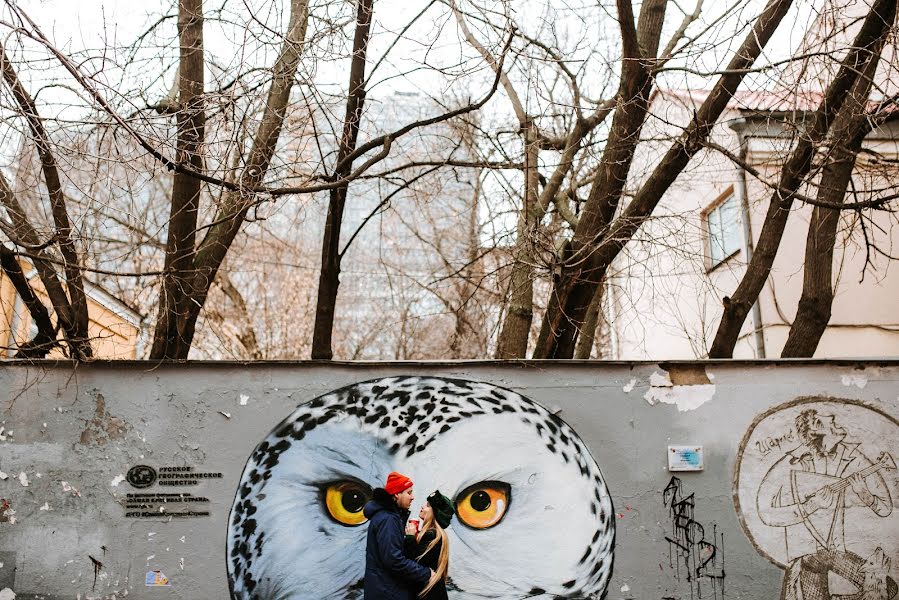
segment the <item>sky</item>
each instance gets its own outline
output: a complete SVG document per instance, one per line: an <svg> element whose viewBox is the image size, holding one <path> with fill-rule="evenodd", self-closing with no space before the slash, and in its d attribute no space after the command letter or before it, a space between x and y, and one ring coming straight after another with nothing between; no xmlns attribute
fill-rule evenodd
<svg viewBox="0 0 899 600"><path fill-rule="evenodd" d="M174 2L162 0L25 0L18 3L57 45L70 51L101 48L107 45L124 45L142 33L148 25L166 11L173 12ZM456 43L457 30L454 22L448 22L446 7L437 4L410 34L411 40L398 44L386 65L380 67L381 77L387 80L378 84L375 91L385 95L396 90L438 94L445 83L436 73L418 70L410 77L397 77L398 73L423 60L431 64L450 66L464 58L473 58L470 49ZM547 15L545 6L550 6L551 30L561 39L579 40L580 56L594 44L618 44L615 31L597 29L595 22L585 29L578 21L579 14L613 12L614 3L605 0L583 1L583 8L573 0L552 0L548 2L525 1L509 3L517 23L527 32L533 32ZM422 0L377 0L375 7L376 32L372 49L374 54L391 39L385 32L399 27L427 4ZM226 70L239 59L252 61L254 57L235 56L235 48L242 46L240 28L217 27L207 23L204 33L208 58ZM803 27L782 26L768 51L772 58L796 46ZM703 56L696 57L695 64L711 68L720 63L721 55L731 48L728 44L707 46ZM317 81L337 84L345 79L342 66L319 65L315 74ZM234 0L206 1L205 8L211 15L219 6L245 17L244 3ZM669 32L680 22L678 7L685 11L692 11L696 0L671 3L668 14ZM703 9L709 21L732 5L730 0L704 0ZM259 18L276 28L279 16L266 15L267 11L282 4L283 0L278 2L260 1L252 5L261 8ZM745 20L757 13L762 0L742 0L736 4L744 6L734 13ZM733 20L712 24L713 31L725 31L735 25ZM807 12L808 3L817 0L796 0L801 12ZM175 73L170 70L167 83L156 81L152 85L170 85ZM171 36L174 32L174 21L170 21L164 29ZM798 14L798 24L808 20L808 15ZM472 19L471 26L477 33L479 24ZM425 40L434 42L434 46L426 49ZM147 48L147 53L154 53L155 49Z"/></svg>

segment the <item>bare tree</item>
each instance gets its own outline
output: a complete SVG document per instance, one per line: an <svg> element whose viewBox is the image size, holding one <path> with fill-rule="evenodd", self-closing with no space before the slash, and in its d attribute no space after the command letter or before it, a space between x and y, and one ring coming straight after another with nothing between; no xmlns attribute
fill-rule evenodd
<svg viewBox="0 0 899 600"><path fill-rule="evenodd" d="M352 170L351 154L355 150L365 98L365 74L373 8L373 0L359 0L357 4L356 24L349 75L349 82L343 130L336 159L335 178L344 181L341 185L330 190L330 198L322 244L322 266L319 282L315 324L312 346L312 359L332 359L332 335L340 272L340 232L349 185L346 179Z"/></svg>
<svg viewBox="0 0 899 600"><path fill-rule="evenodd" d="M804 265L803 289L789 335L782 352L782 357L812 357L830 320L834 295L833 260L841 211L836 207L844 202L864 139L883 116L868 113L869 94L878 63L877 55L872 52L866 67L857 80L847 99L846 104L836 117L830 135L830 143L817 194L818 203L814 207L808 229Z"/></svg>
<svg viewBox="0 0 899 600"><path fill-rule="evenodd" d="M202 170L200 147L204 138L204 81L202 0L180 0L178 17L181 54L179 65L178 150L177 163L190 165L190 172L175 174L172 190L172 202L164 279L151 358L186 359L192 343L197 320L218 270L256 197L251 191L263 181L273 156L283 124L308 23L308 0L292 0L290 21L280 54L273 68L265 108L254 137L248 160L240 175L236 188L225 195L203 240L196 244L197 218L201 182L194 174Z"/></svg>
<svg viewBox="0 0 899 600"><path fill-rule="evenodd" d="M585 208L588 219L582 216L570 246L566 250L561 271L555 282L534 354L536 358L570 358L590 304L611 263L655 208L665 192L694 155L701 149L712 128L790 7L789 0L772 0L766 7L682 135L670 148L624 210L614 218L641 125L645 118L658 44L655 20L646 13L635 28L627 2L618 3L622 37L630 65L637 71L629 78L630 94L620 96L613 121L613 131L602 159L604 166L589 193L594 205Z"/></svg>
<svg viewBox="0 0 899 600"><path fill-rule="evenodd" d="M64 334L67 350L74 359L87 359L93 356L88 331L88 314L79 253L74 240L68 208L50 138L34 100L21 82L4 48L0 45L0 64L5 82L11 92L20 115L27 123L35 149L39 157L44 184L49 200L54 228L50 239L42 239L5 177L0 172L0 202L9 216L9 222L0 219L0 226L13 243L27 250L28 255L33 261L52 304L58 323ZM54 345L49 341L56 339L55 330L51 331L48 313L34 294L20 290L24 279L14 257L4 248L3 270L11 279L24 300L38 328L37 336L23 347L19 354L24 357L45 356ZM53 259L46 251L51 247L57 248L63 260ZM57 271L56 265L62 266L61 273Z"/></svg>
<svg viewBox="0 0 899 600"><path fill-rule="evenodd" d="M622 315L616 261L644 261L646 278L667 278L650 258L671 242L653 228L668 216L689 224L689 215L667 215L662 201L678 178L714 154L765 178L710 137L745 86L758 93L773 71L844 63L819 110L783 122L801 133L798 149L773 184L775 217L784 223L793 201L815 205L806 252L806 289L785 355L808 354L827 322L833 298L833 254L841 215L881 205L889 193L854 203L846 199L864 135L888 114L891 100L873 108L858 72L871 66L883 43L870 16L854 46L755 64L792 6L791 0L770 0L757 16L745 2L709 8L656 0L616 2L617 19L602 6L573 9L552 0L518 3L507 0L423 0L407 20L388 19L373 0L344 3L283 0L290 20L283 24L276 4L213 5L197 0L178 0L176 12L158 14L131 45L79 51L58 46L17 3L8 3L0 25L29 50L2 56L9 101L0 107L11 139L25 149L15 164L34 181L40 177L42 194L0 172L2 265L39 329L36 338L19 346L19 356L42 356L56 344L77 359L91 356L82 281L99 281L154 316L151 358L432 358L525 358L606 357L610 329L640 315ZM752 306L782 236L773 220L763 233L746 280L730 302ZM677 73L700 98L675 125L653 111L653 102ZM75 119L56 118L25 91L42 76L69 96ZM232 64L216 54L214 27L245 36ZM730 307L728 335L741 329L745 315ZM41 281L26 280L17 261L33 263ZM398 98L410 98L403 115L387 115ZM708 56L726 66L711 72L698 68ZM878 0L873 14L885 20L888 0ZM705 352L706 341L689 334L697 355ZM414 60L396 48L418 47Z"/></svg>
<svg viewBox="0 0 899 600"><path fill-rule="evenodd" d="M780 179L769 204L768 212L751 260L737 290L725 302L724 313L709 354L711 358L731 357L745 318L769 275L796 194L812 169L814 154L837 119L842 129L839 134L848 133L845 122L850 122L859 109L856 102L845 100L850 97L867 96L871 79L860 76L868 64L877 62L887 34L895 19L896 13L896 0L882 0L874 3L845 58L841 62L839 72L830 84L817 110L811 115L809 124L781 171ZM840 184L828 177L827 185L832 187ZM857 87L856 82L860 79L868 79Z"/></svg>

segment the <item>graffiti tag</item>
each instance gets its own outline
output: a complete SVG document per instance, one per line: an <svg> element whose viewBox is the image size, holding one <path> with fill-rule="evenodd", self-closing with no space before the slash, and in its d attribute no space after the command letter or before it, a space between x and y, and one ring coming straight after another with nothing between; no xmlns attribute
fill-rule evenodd
<svg viewBox="0 0 899 600"><path fill-rule="evenodd" d="M681 480L673 476L663 492L664 505L668 508L672 523L671 534L665 538L669 545L669 566L675 569L676 576L680 581L682 565L686 579L690 584L691 597L703 598L702 579L710 580L714 598L724 597L724 588L723 581L725 577L723 550L723 533L717 533L717 526L713 523L710 540L706 538L707 533L704 525L695 519L695 497L693 493L685 496Z"/></svg>

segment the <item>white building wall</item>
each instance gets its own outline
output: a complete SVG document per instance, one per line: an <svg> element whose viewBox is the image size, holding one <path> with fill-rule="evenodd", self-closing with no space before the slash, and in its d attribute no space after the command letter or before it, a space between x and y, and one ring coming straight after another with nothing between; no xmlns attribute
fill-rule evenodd
<svg viewBox="0 0 899 600"><path fill-rule="evenodd" d="M707 235L703 227L703 210L730 191L739 194L740 171L730 160L717 153L707 152L698 155L676 181L650 220L627 247L609 272L616 359L684 359L705 357L715 335L723 310L722 299L734 292L745 271L748 250L744 247L714 269L708 270ZM899 318L895 310L895 299L899 297L899 271L881 253L867 253L856 213L844 213L834 259L836 290L831 324L820 342L815 357L899 356ZM804 255L811 207L796 202L769 279L759 297L765 357L779 357L802 291ZM633 170L640 177L656 164L659 155L691 115L689 98L658 96L654 105L654 117L648 122ZM899 247L899 232L891 213L865 211L866 233L879 249L894 255ZM777 160L786 150L784 141L760 137L748 138L749 159L772 181L778 174ZM748 175L747 186L753 246L761 231L771 194L770 188ZM741 115L733 109L712 133L712 139L735 154L739 153L738 135L730 127ZM748 315L734 353L735 358L759 358L752 313ZM883 142L883 138L897 139L893 133L881 130L870 144L886 155L899 156L895 141ZM866 256L873 261L865 270Z"/></svg>

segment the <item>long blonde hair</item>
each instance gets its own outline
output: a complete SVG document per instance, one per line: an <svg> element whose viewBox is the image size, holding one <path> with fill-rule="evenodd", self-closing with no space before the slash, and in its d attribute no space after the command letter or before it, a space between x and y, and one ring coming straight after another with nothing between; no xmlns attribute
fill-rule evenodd
<svg viewBox="0 0 899 600"><path fill-rule="evenodd" d="M421 540L428 529L434 529L435 533L435 539L431 541L418 558L419 561L438 544L442 544L439 553L437 565L435 572L437 576L429 581L428 585L418 594L421 598L431 591L438 581L446 579L448 573L449 559L449 541L445 531L436 521L432 513L429 518L425 519L420 532L417 536L417 540Z"/></svg>

